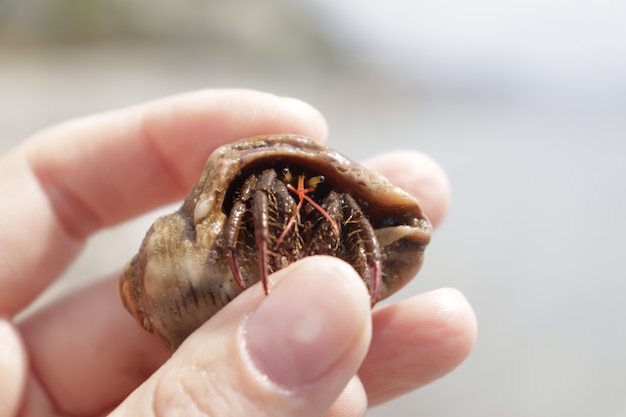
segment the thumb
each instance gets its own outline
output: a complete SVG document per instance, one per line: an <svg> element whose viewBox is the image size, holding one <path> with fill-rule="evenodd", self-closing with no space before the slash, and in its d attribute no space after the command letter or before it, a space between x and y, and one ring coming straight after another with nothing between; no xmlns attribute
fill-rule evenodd
<svg viewBox="0 0 626 417"><path fill-rule="evenodd" d="M324 416L357 371L367 351L371 336L371 317L369 299L365 286L353 269L336 258L316 256L304 259L272 275L269 296L265 296L259 284L240 295L187 339L166 363L115 410L111 416L135 416L139 415L174 416Z"/></svg>

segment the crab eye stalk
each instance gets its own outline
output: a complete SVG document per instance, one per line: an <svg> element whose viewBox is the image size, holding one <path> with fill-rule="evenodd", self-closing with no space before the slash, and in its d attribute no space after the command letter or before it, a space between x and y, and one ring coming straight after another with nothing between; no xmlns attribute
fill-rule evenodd
<svg viewBox="0 0 626 417"><path fill-rule="evenodd" d="M319 176L311 177L307 182L307 183L310 188L314 188L325 181L325 177L322 175L317 175Z"/></svg>
<svg viewBox="0 0 626 417"><path fill-rule="evenodd" d="M293 179L292 175L288 167L286 167L282 169L283 181L286 183L291 183Z"/></svg>

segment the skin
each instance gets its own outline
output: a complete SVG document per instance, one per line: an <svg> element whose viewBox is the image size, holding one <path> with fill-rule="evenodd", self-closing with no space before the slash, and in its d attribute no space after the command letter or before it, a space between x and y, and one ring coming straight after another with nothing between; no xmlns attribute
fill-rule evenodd
<svg viewBox="0 0 626 417"><path fill-rule="evenodd" d="M18 322L12 318L63 272L92 233L184 196L196 180L209 153L219 145L253 135L288 132L323 141L328 130L320 113L299 101L252 91L224 90L191 93L66 123L41 132L0 158L0 201L12 203L0 206L0 416L176 416L361 416L367 408L418 388L448 373L464 360L475 342L476 324L472 309L459 291L444 289L418 295L395 304L379 306L370 315L368 293L354 270L338 259L323 257L307 258L273 275L273 293L267 298L259 284L249 289L191 335L170 358L157 338L140 329L118 300L116 272ZM382 155L366 163L418 197L435 225L443 218L449 202L449 187L443 172L430 158L415 152Z"/></svg>

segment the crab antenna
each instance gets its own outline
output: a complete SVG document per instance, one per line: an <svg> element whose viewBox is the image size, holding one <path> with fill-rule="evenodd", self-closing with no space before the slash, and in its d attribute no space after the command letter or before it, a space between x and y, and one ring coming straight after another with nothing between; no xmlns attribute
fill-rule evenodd
<svg viewBox="0 0 626 417"><path fill-rule="evenodd" d="M309 196L307 194L315 190L315 187L324 181L325 177L321 175L315 177L311 177L307 182L308 187L304 189L304 175L299 175L298 180L297 187L294 187L291 183L287 182L287 178L291 179L291 175L289 172L288 168L284 168L283 173L287 189L296 195L299 199L297 205L296 210L289 219L286 226L278 238L275 245L279 247L282 243L288 232L294 227L299 213L303 203L305 200L316 210L330 223L333 230L337 236L341 233L335 220L329 215L327 211L318 204Z"/></svg>

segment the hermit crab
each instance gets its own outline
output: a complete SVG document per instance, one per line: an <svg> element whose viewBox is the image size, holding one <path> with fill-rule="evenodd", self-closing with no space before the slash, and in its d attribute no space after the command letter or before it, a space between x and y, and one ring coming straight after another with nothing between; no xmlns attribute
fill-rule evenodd
<svg viewBox="0 0 626 417"><path fill-rule="evenodd" d="M271 295L271 274L304 257L321 254L339 257L352 265L366 284L373 304L391 295L416 275L422 263L424 250L430 239L431 225L415 198L393 185L384 177L309 139L293 135L276 135L249 138L218 148L208 159L201 176L178 211L157 219L148 231L137 254L128 262L120 278L119 292L125 306L143 327L159 336L171 350L175 350L186 337L247 287L261 280L265 293Z"/></svg>

